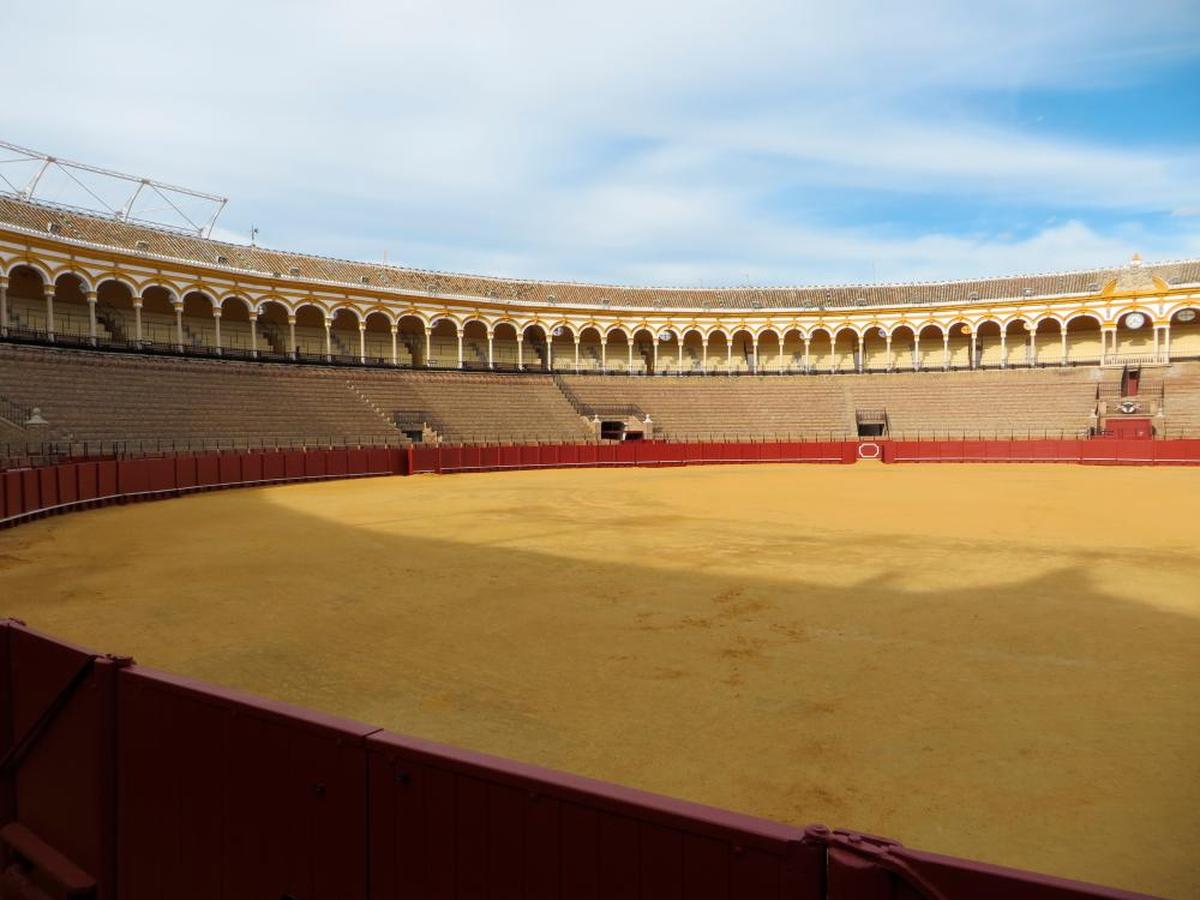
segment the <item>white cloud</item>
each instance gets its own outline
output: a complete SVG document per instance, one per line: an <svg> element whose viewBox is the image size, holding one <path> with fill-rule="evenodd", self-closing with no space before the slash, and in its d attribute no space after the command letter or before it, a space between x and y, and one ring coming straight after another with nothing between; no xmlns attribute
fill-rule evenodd
<svg viewBox="0 0 1200 900"><path fill-rule="evenodd" d="M232 235L259 223L264 243L348 256L402 260L415 265L614 280L807 281L826 278L917 277L1111 263L1134 242L1149 256L1195 251L1195 235L1176 218L1158 234L1120 222L1200 206L1200 165L1196 148L1124 145L1125 129L1136 132L1136 113L1107 140L1067 139L1015 126L973 106L973 95L1036 88L1081 91L1137 78L1147 68L1193 57L1200 17L1189 0L1143 4L1136 13L1110 0L1047 5L1037 0L982 4L927 0L910 4L761 2L515 2L207 2L203 6L75 0L60 7L24 5L4 13L10 39L0 63L6 94L4 138L233 197L223 224ZM1027 208L1063 210L1063 219L1093 213L1100 224L1078 221L1020 239L941 225L916 234L894 221L848 227L820 203L781 204L781 192L881 191L928 203L964 199L1022 220ZM53 32L54 54L48 60L44 35Z"/></svg>

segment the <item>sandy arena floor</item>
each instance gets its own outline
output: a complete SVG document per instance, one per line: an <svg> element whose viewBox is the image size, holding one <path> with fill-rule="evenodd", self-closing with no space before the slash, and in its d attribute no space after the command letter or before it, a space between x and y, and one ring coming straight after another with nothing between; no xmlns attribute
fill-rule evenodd
<svg viewBox="0 0 1200 900"><path fill-rule="evenodd" d="M819 821L893 836L913 846L1173 896L1200 896L1200 470L1051 466L884 466L877 464L510 473L343 482L226 492L66 516L0 533L0 611L58 635L152 665L414 734L799 824Z"/></svg>

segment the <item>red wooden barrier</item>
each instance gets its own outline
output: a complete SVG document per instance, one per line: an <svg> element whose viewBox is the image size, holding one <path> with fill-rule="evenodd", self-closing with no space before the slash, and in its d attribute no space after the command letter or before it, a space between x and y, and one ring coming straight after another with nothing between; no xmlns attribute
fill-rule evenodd
<svg viewBox="0 0 1200 900"><path fill-rule="evenodd" d="M365 896L366 762L364 739L374 728L205 686L139 667L123 671L118 681L117 817L120 842L118 857L122 900L156 900L163 897L195 898L292 896L319 900Z"/></svg>
<svg viewBox="0 0 1200 900"><path fill-rule="evenodd" d="M209 454L196 457L196 485L201 486L214 486L220 483L220 462L217 456Z"/></svg>
<svg viewBox="0 0 1200 900"><path fill-rule="evenodd" d="M393 734L381 733L369 737L371 899L402 897L644 898L815 900L820 896L824 858L819 846L801 843L805 833L798 829Z"/></svg>
<svg viewBox="0 0 1200 900"><path fill-rule="evenodd" d="M40 501L39 478L37 469L26 469L21 471L21 494L23 505L23 512L33 512L43 508Z"/></svg>
<svg viewBox="0 0 1200 900"><path fill-rule="evenodd" d="M40 508L45 509L56 507L59 503L58 490L57 471L55 467L47 466L36 470L38 477L38 487Z"/></svg>
<svg viewBox="0 0 1200 900"><path fill-rule="evenodd" d="M894 841L814 826L801 829L376 730L368 726L216 688L62 644L5 619L0 624L0 752L8 762L0 782L0 866L28 866L7 851L18 821L25 846L43 846L96 886L96 900L130 900L293 897L308 900L393 900L400 897L647 898L670 900L956 900L1133 898L1138 895L906 849ZM53 886L53 870L29 873ZM21 740L28 752L9 756Z"/></svg>

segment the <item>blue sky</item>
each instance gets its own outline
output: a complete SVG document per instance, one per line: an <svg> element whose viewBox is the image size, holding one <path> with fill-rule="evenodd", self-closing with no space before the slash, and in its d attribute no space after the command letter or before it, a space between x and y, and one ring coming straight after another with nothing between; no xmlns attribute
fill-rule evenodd
<svg viewBox="0 0 1200 900"><path fill-rule="evenodd" d="M1150 260L1200 256L1200 3L1182 2L925 2L607 2L223 2L184 5L79 1L19 6L4 15L12 36L0 61L6 93L0 136L14 143L230 196L218 235L244 241L252 223L267 246L425 267L501 275L678 285L797 284L936 279L1120 264L1136 250Z"/></svg>

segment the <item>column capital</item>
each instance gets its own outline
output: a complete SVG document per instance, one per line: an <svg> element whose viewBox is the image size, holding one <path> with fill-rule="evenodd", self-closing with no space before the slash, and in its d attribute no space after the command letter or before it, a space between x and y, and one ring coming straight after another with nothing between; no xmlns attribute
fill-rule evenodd
<svg viewBox="0 0 1200 900"><path fill-rule="evenodd" d="M43 293L47 296L53 297L56 290L56 284L53 282L51 282L43 285Z"/></svg>
<svg viewBox="0 0 1200 900"><path fill-rule="evenodd" d="M215 318L221 318L222 314L222 309L218 306L214 306L212 310L213 316Z"/></svg>
<svg viewBox="0 0 1200 900"><path fill-rule="evenodd" d="M85 291L85 297L88 303L97 303L97 291L93 290Z"/></svg>

